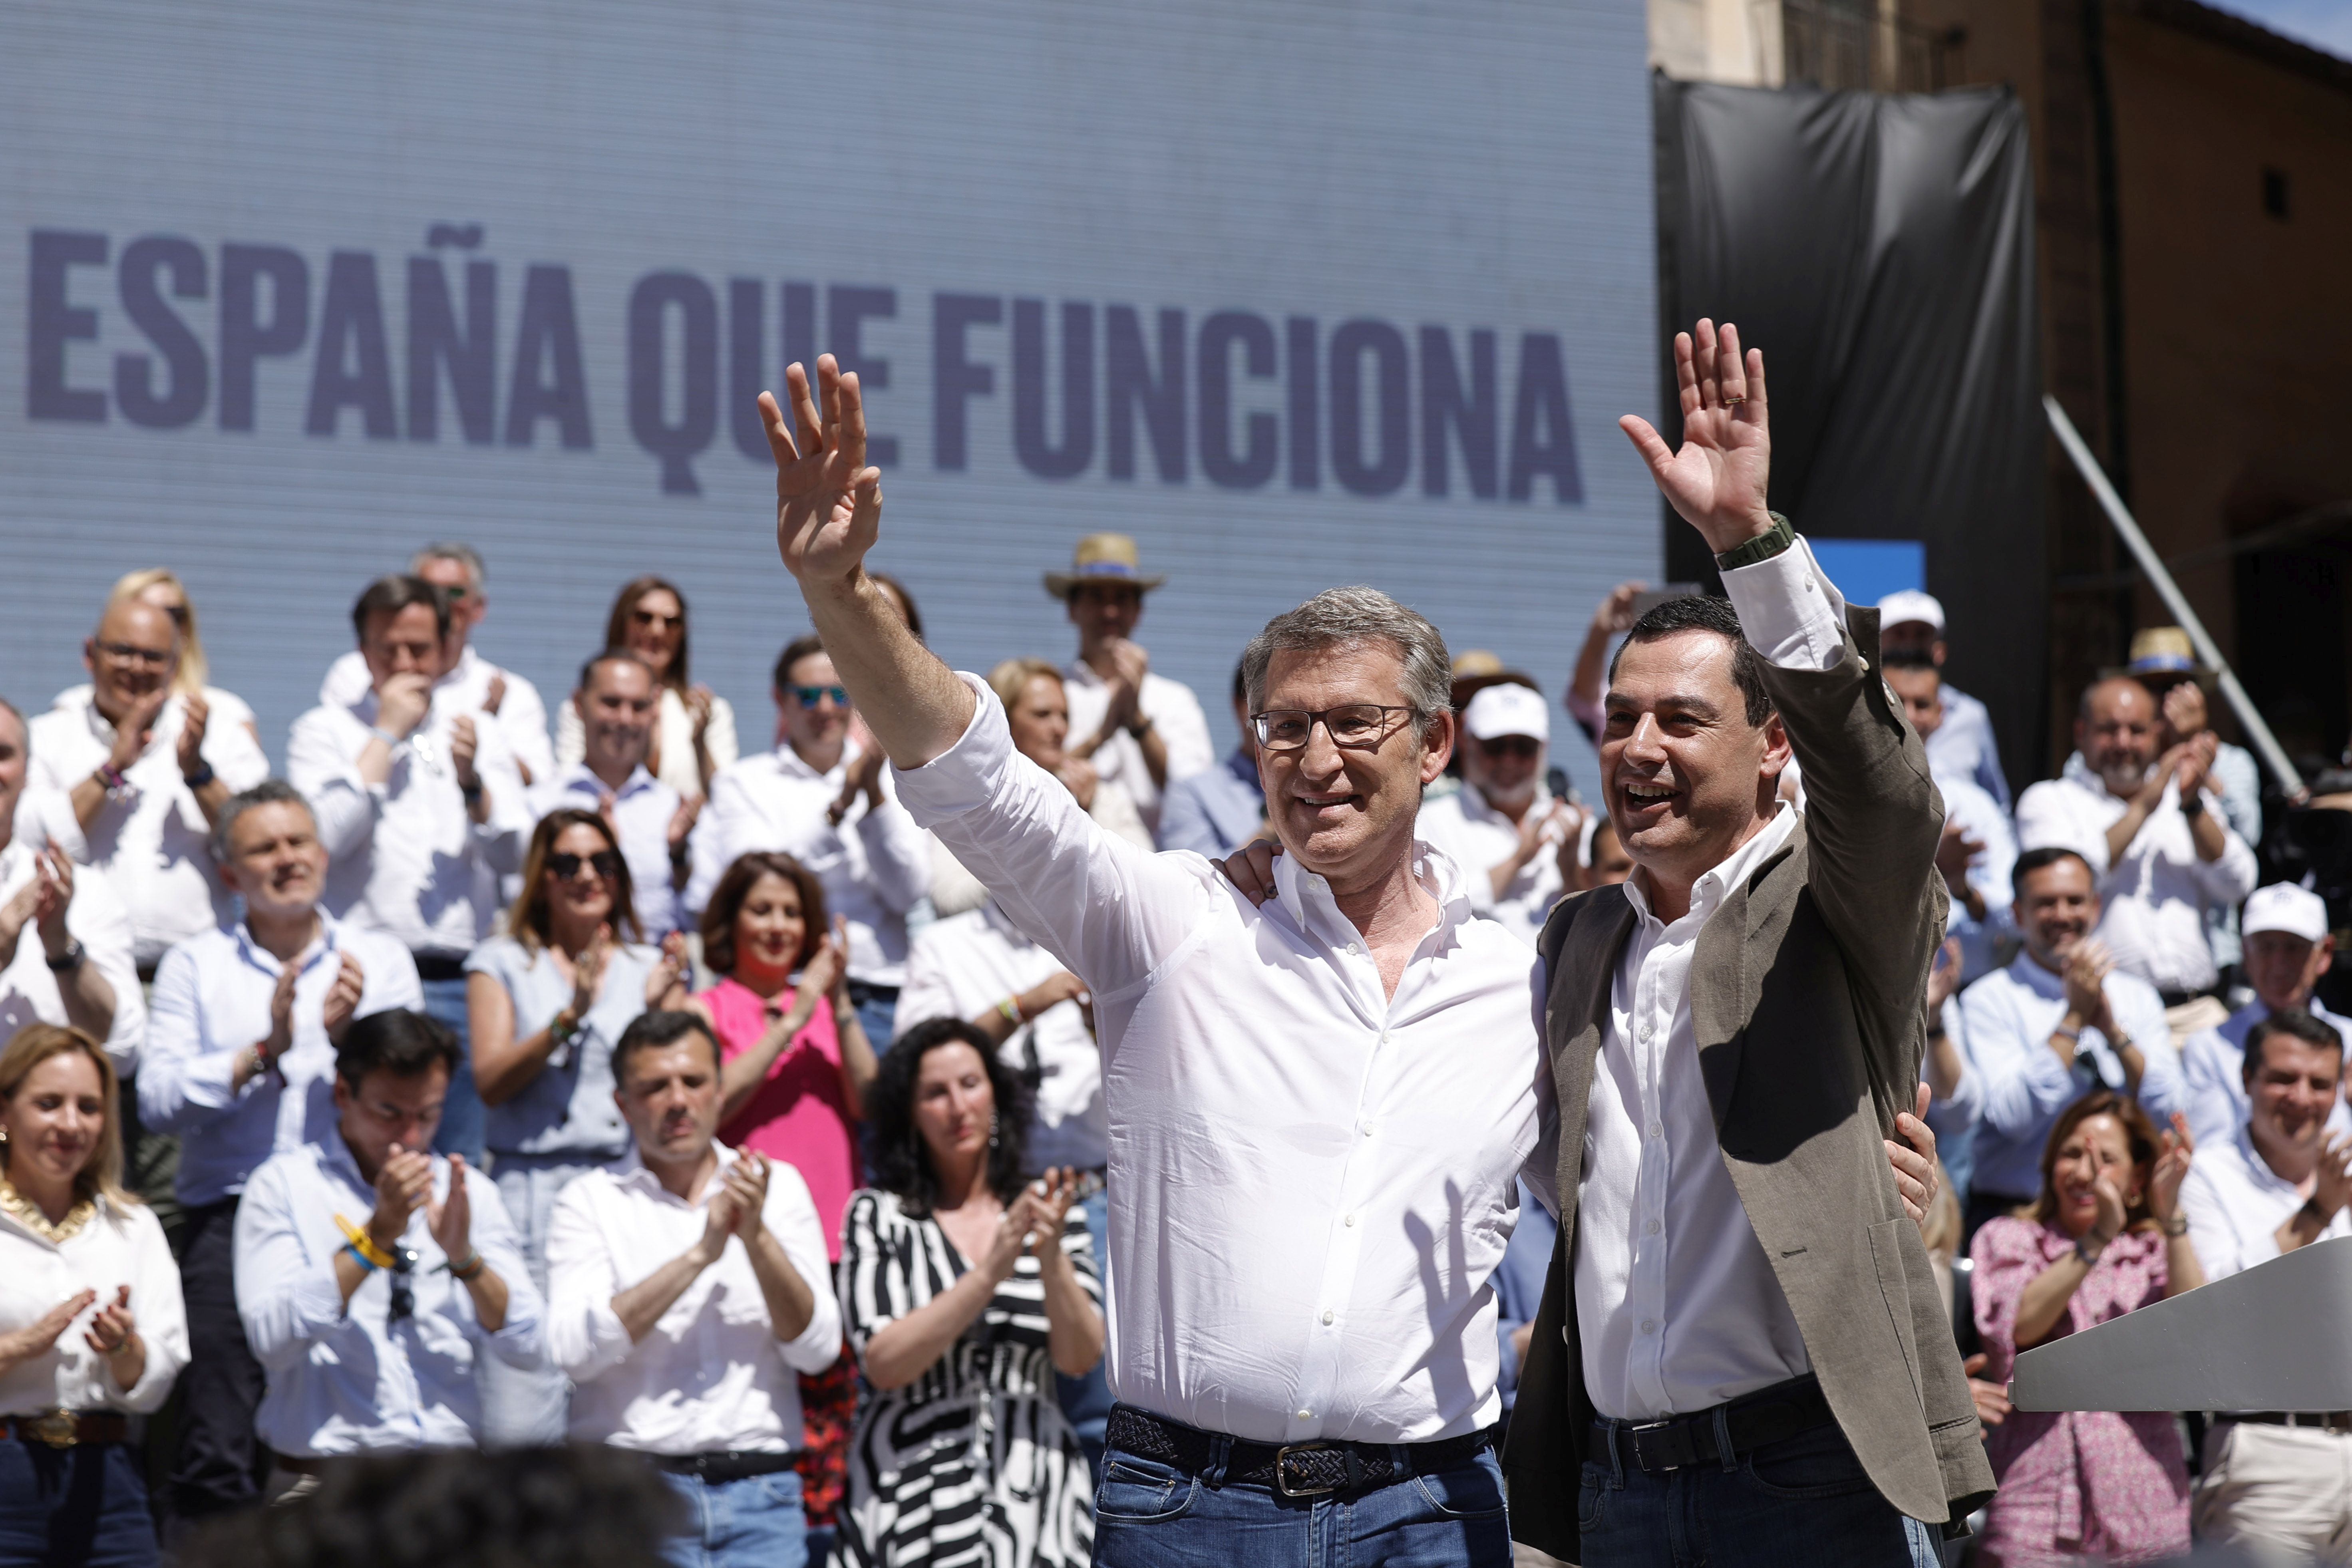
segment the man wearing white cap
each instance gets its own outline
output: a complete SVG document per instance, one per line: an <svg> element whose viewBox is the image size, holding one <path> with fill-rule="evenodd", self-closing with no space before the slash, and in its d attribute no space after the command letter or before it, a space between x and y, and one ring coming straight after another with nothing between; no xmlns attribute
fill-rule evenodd
<svg viewBox="0 0 2352 1568"><path fill-rule="evenodd" d="M2352 1021L2328 1011L2313 994L2319 980L2331 968L2335 946L2323 899L2294 884L2279 883L2258 889L2242 907L2246 974L2257 999L2233 1012L2223 1024L2191 1036L2184 1045L2182 1068L2189 1094L2189 1114L2192 1133L2200 1145L2228 1140L2246 1122L2250 1101L2242 1069L2245 1040L2255 1025L2274 1013L2304 1010L2342 1032L2352 1033ZM2330 1123L2336 1131L2352 1131L2352 1117L2339 1100Z"/></svg>
<svg viewBox="0 0 2352 1568"><path fill-rule="evenodd" d="M1989 794L2005 812L2011 808L2011 794L2001 768L1989 711L1983 702L1946 683L1940 688L1945 717L1934 735L1922 735L1931 769L1969 777ZM1923 591L1904 590L1884 596L1879 602L1882 655L1914 649L1926 652L1939 670L1946 661L1945 615L1939 600Z"/></svg>
<svg viewBox="0 0 2352 1568"><path fill-rule="evenodd" d="M1147 827L1158 833L1163 795L1169 784L1214 766L1215 755L1202 705L1189 686L1150 671L1149 654L1131 636L1142 615L1144 595L1166 583L1165 576L1142 573L1135 541L1123 533L1097 533L1079 540L1070 571L1045 574L1045 591L1062 601L1081 638L1078 654L1063 670L1068 714L1068 756L1091 762L1102 780L1118 783L1131 795Z"/></svg>
<svg viewBox="0 0 2352 1568"><path fill-rule="evenodd" d="M1552 905L1564 890L1558 854L1563 842L1573 847L1580 823L1575 808L1550 795L1545 782L1548 737L1548 705L1534 689L1508 681L1484 688L1473 696L1463 715L1469 742L1464 752L1465 784L1458 792L1425 803L1418 817L1418 836L1453 858L1465 872L1469 901L1475 912L1497 921L1532 951Z"/></svg>

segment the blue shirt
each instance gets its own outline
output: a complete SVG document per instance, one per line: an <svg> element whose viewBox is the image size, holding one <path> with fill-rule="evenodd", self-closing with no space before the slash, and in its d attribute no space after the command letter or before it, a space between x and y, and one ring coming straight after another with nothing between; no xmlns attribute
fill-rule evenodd
<svg viewBox="0 0 2352 1568"><path fill-rule="evenodd" d="M1162 851L1192 850L1213 858L1222 858L1255 837L1265 816L1264 797L1254 759L1238 750L1220 765L1171 783L1162 803L1157 847Z"/></svg>
<svg viewBox="0 0 2352 1568"><path fill-rule="evenodd" d="M610 953L596 1000L570 1041L555 1047L539 1073L515 1097L486 1110L485 1148L498 1154L563 1154L583 1163L602 1163L620 1157L629 1148L630 1134L614 1101L610 1057L623 1031L645 1010L644 986L658 960L654 949L617 943ZM488 975L505 990L514 1008L514 1039L524 1039L543 1030L573 999L573 983L559 970L543 947L530 951L511 937L497 937L479 945L466 962L467 973Z"/></svg>
<svg viewBox="0 0 2352 1568"><path fill-rule="evenodd" d="M2248 1121L2251 1103L2242 1073L2245 1041L2253 1026L2269 1016L2271 1009L2259 999L2233 1012L2221 1025L2189 1037L2182 1047L2182 1074L2185 1081L2191 1133L2199 1145L2225 1143L2236 1136ZM2306 1005L2312 1016L2336 1028L2352 1048L2352 1021L2332 1013L2314 996ZM2339 1094L2330 1113L2329 1132L2352 1132L2352 1113Z"/></svg>
<svg viewBox="0 0 2352 1568"><path fill-rule="evenodd" d="M1944 716L1936 731L1926 739L1925 747L1933 772L1966 776L1984 790L2005 813L2012 809L2011 793L2001 768L1989 711L1984 703L1945 682L1940 688Z"/></svg>
<svg viewBox="0 0 2352 1568"><path fill-rule="evenodd" d="M513 1226L488 1176L468 1168L469 1243L508 1288L507 1319L495 1334L482 1329L468 1292L444 1267L449 1260L429 1234L426 1205L413 1212L400 1245L419 1255L410 1278L415 1304L408 1316L389 1318L393 1279L388 1270L371 1270L345 1303L336 1279L334 1258L349 1245L336 1216L364 1226L376 1202L339 1131L272 1158L253 1173L236 1215L234 1272L239 1316L268 1386L255 1420L258 1436L278 1454L313 1458L478 1444L482 1421L476 1365L484 1349L518 1369L541 1366L542 1300L518 1248ZM435 1203L446 1201L450 1165L433 1156Z"/></svg>
<svg viewBox="0 0 2352 1568"><path fill-rule="evenodd" d="M658 944L669 931L689 926L673 887L668 830L681 803L679 795L639 765L618 791L612 791L584 763L578 762L530 793L530 802L534 824L558 809L568 807L595 812L605 795L613 795L612 817L632 882L633 902L646 942Z"/></svg>
<svg viewBox="0 0 2352 1568"><path fill-rule="evenodd" d="M1965 877L1969 887L1982 898L1986 910L1982 921L1970 916L1963 900L1952 900L1947 933L1959 941L1962 952L1962 984L1971 983L1998 967L2000 947L2014 939L2012 870L2018 855L2016 834L2007 810L1971 778L1950 773L1937 773L1934 779L1944 799L1947 825L1957 825L1985 847L1971 859Z"/></svg>
<svg viewBox="0 0 2352 1568"><path fill-rule="evenodd" d="M289 1047L269 1070L231 1089L235 1058L271 1034L270 1004L283 971L278 960L254 942L242 921L171 947L157 970L136 1085L142 1117L148 1129L182 1139L175 1194L186 1207L213 1204L241 1193L253 1171L272 1156L329 1134L336 1121L331 1090L336 1052L323 1026L323 1005L348 952L362 967L364 986L353 1016L423 1005L417 973L408 948L392 936L333 920L320 910L319 936L298 956Z"/></svg>

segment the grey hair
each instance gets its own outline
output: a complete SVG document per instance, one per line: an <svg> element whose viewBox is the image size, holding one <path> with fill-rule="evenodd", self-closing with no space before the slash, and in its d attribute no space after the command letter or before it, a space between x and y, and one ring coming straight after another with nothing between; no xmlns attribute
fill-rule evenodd
<svg viewBox="0 0 2352 1568"><path fill-rule="evenodd" d="M437 542L423 546L412 560L410 569L412 573L419 572L428 561L446 560L458 562L466 570L469 586L476 595L485 592L487 577L485 563L479 552L469 544L455 542Z"/></svg>
<svg viewBox="0 0 2352 1568"><path fill-rule="evenodd" d="M1316 649L1339 644L1378 641L1392 644L1403 660L1401 683L1405 699L1415 713L1417 732L1424 733L1433 717L1451 706L1451 663L1442 635L1428 619L1375 588L1360 585L1324 590L1292 610L1272 618L1246 647L1242 663L1248 706L1254 713L1263 707L1270 661L1276 651Z"/></svg>
<svg viewBox="0 0 2352 1568"><path fill-rule="evenodd" d="M226 865L231 858L231 837L236 821L246 812L263 805L283 803L299 804L316 823L316 813L304 795L285 780L273 777L228 798L221 806L210 835L209 848L215 862Z"/></svg>

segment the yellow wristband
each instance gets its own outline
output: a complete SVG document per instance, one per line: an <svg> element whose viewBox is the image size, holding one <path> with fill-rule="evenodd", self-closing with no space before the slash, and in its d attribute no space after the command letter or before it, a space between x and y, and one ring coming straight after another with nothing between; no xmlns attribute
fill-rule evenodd
<svg viewBox="0 0 2352 1568"><path fill-rule="evenodd" d="M373 1242L362 1227L354 1224L338 1213L334 1217L337 1224L352 1245L362 1256L380 1268L393 1268L396 1267L396 1259Z"/></svg>
<svg viewBox="0 0 2352 1568"><path fill-rule="evenodd" d="M998 1003L998 1010L1015 1029L1022 1026L1024 1022L1016 997L1009 995Z"/></svg>

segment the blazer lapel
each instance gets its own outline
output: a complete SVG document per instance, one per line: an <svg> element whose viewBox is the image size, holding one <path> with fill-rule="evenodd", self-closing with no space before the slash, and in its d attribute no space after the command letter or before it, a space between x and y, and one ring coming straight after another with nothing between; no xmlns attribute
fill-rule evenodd
<svg viewBox="0 0 2352 1568"><path fill-rule="evenodd" d="M1745 1026L1755 1004L1748 984L1749 951L1761 943L1760 961L1768 964L1790 903L1804 879L1805 830L1800 816L1785 846L1744 882L1731 889L1701 931L1693 958L1690 984L1695 1041L1717 1128L1720 1133L1736 1089L1744 1053Z"/></svg>

